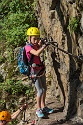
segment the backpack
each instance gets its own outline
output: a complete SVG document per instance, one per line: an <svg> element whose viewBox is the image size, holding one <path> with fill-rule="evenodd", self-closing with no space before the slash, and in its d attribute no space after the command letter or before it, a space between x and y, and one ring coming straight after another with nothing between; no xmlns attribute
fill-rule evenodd
<svg viewBox="0 0 83 125"><path fill-rule="evenodd" d="M28 44L26 45L23 47L22 47L18 53L17 60L20 73L28 76L30 75L30 71L32 63L33 55L31 53L31 57L29 62L28 59L26 55L25 46L29 45L32 46L32 44Z"/></svg>

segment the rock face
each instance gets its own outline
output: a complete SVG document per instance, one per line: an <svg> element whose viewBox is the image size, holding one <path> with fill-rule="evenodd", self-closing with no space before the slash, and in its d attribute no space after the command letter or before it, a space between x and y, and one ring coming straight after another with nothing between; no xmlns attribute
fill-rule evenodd
<svg viewBox="0 0 83 125"><path fill-rule="evenodd" d="M41 33L41 37L46 37L49 39L51 36L54 42L58 42L57 43L58 47L66 51L75 55L76 56L80 56L78 55L83 54L83 42L82 33L80 29L82 29L83 17L83 12L80 12L80 5L81 6L83 6L83 2L82 1L76 2L73 0L38 0L37 3L36 9L36 13L38 18L38 23ZM47 60L46 59L47 72L49 72L51 71L50 77L51 85L51 90L52 97L54 94L57 98L61 99L60 100L64 105L64 111L67 117L71 117L69 116L72 115L77 112L77 99L78 101L77 94L77 89L81 82L82 84L83 80L83 76L82 72L83 68L82 67L83 63L78 62L77 59L71 56L70 56L62 51L58 50L56 46L54 48L54 43L53 44L48 46L46 54ZM81 26L78 27L78 30L79 31L70 33L70 29L68 29L69 24L69 20L74 17L79 17L81 20ZM83 11L83 7L81 10L82 11ZM81 43L80 41L81 38Z"/></svg>

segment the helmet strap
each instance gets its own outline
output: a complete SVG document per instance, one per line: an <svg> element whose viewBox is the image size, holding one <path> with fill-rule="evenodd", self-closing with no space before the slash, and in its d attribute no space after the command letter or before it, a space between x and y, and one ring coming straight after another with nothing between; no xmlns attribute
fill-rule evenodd
<svg viewBox="0 0 83 125"><path fill-rule="evenodd" d="M30 37L30 44L31 42L31 35Z"/></svg>

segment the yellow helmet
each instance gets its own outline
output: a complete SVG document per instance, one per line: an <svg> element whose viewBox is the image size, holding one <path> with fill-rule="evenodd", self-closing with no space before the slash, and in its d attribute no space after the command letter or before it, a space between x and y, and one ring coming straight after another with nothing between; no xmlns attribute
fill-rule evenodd
<svg viewBox="0 0 83 125"><path fill-rule="evenodd" d="M38 28L36 27L30 27L27 31L27 35L30 36L39 36L40 34L40 32Z"/></svg>
<svg viewBox="0 0 83 125"><path fill-rule="evenodd" d="M9 112L7 111L4 111L0 112L0 120L4 121L2 120L4 120L8 122L12 121L11 120L11 116Z"/></svg>

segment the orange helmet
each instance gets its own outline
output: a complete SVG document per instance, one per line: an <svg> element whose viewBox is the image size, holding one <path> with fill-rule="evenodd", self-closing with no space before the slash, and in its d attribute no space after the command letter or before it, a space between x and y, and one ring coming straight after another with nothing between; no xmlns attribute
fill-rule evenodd
<svg viewBox="0 0 83 125"><path fill-rule="evenodd" d="M0 113L0 119L1 121L6 120L4 121L10 122L11 120L11 116L9 112L7 111L3 111L1 112Z"/></svg>

